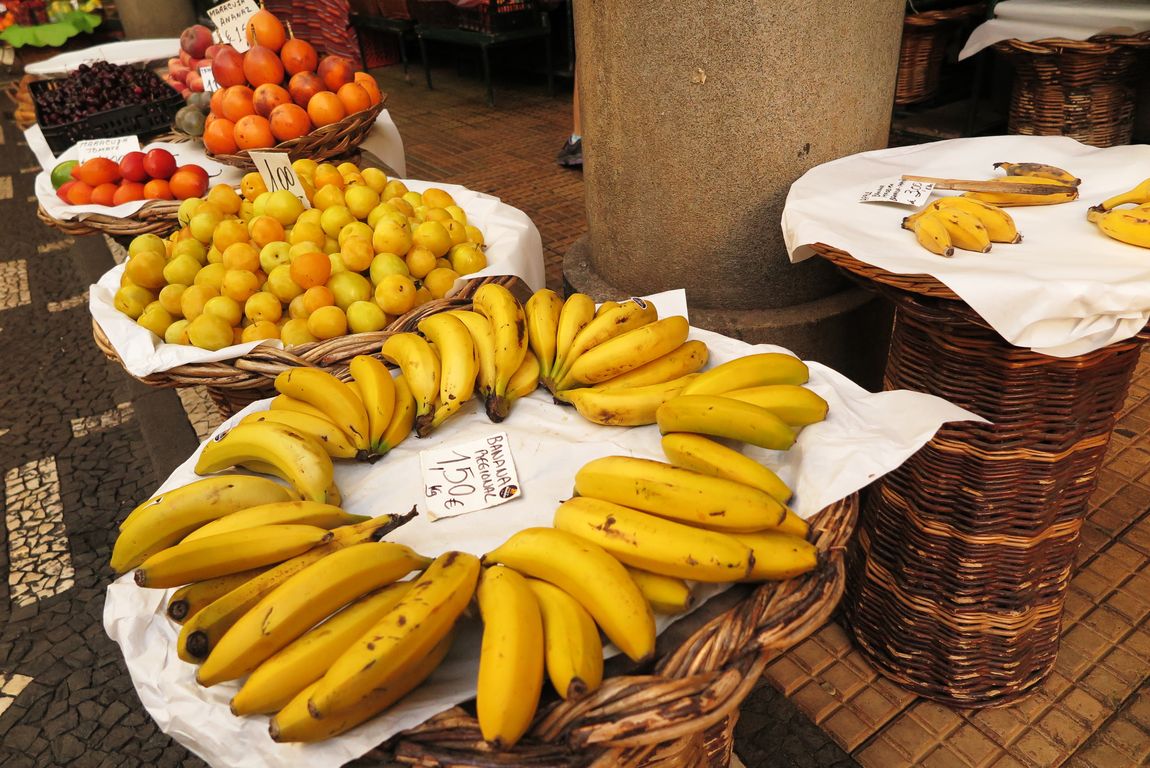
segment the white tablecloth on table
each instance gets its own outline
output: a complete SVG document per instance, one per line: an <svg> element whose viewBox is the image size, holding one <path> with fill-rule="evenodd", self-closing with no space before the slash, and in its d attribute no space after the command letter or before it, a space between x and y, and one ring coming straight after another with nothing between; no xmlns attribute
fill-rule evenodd
<svg viewBox="0 0 1150 768"><path fill-rule="evenodd" d="M68 51L38 62L31 63L24 67L26 73L41 76L63 76L76 69L79 65L103 60L118 65L165 61L177 55L180 49L178 38L162 38L121 41L93 46L82 50Z"/></svg>
<svg viewBox="0 0 1150 768"><path fill-rule="evenodd" d="M467 618L444 665L424 684L384 715L341 737L313 745L275 745L267 735L267 717L236 718L229 713L228 702L238 687L233 682L205 689L194 683L194 667L177 659L174 646L178 628L163 615L168 591L138 589L127 575L109 585L104 614L105 631L121 646L138 695L161 729L214 766L330 768L353 759L390 737L474 696L480 634L478 622ZM387 537L431 557L453 548L480 555L501 544L512 532L533 525L549 526L559 502L570 496L575 471L587 461L603 455L626 454L663 460L658 427L602 427L583 420L573 409L555 405L543 389L515 404L508 419L499 425L490 423L475 400L426 439L410 438L375 465L339 462L336 476L349 512L374 515L406 511L423 496L418 452L506 431L523 493L519 498L492 509L430 522L422 505L419 516ZM795 446L786 453L749 447L746 452L771 466L797 491L792 506L804 519L899 466L946 422L981 419L937 397L908 391L868 393L837 372L812 361L810 387L830 402L827 421L803 429ZM707 342L713 365L756 351L786 351L769 345L754 346L707 331L692 328L691 337ZM161 491L193 481L194 454L164 482ZM654 297L661 316L676 314L675 304L685 309L685 300L670 301L662 295ZM221 426L224 430L251 411L266 409L268 401L259 401ZM660 632L673 622L664 616L657 622ZM701 597L715 595L722 589L711 586Z"/></svg>
<svg viewBox="0 0 1150 768"><path fill-rule="evenodd" d="M929 274L946 285L984 318L1009 343L1059 357L1079 355L1134 336L1150 321L1150 250L1112 240L1086 219L1087 208L1129 189L1150 175L1150 145L1095 148L1065 137L997 136L960 139L862 153L829 162L810 170L792 185L782 214L783 237L793 262L812 256L810 244L823 243L850 253L855 259L898 274ZM987 254L957 250L949 260L927 252L900 223L913 209L891 203L858 203L860 195L885 180L896 180L904 174L963 179L989 179L1002 175L992 167L999 161L1048 163L1065 168L1082 179L1079 201L1057 205L1008 208L1024 238L1022 244L994 244Z"/></svg>
<svg viewBox="0 0 1150 768"><path fill-rule="evenodd" d="M973 30L957 58L964 59L997 42L1009 39L1028 41L1056 38L1084 40L1095 35L1134 35L1150 29L1150 4L1143 0L1003 0L995 6L995 16Z"/></svg>

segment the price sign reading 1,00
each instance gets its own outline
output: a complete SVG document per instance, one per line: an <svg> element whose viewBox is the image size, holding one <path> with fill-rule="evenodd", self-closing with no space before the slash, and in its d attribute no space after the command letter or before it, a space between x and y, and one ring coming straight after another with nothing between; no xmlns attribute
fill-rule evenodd
<svg viewBox="0 0 1150 768"><path fill-rule="evenodd" d="M306 209L310 206L303 188L291 165L289 156L282 152L268 152L250 151L250 157L269 192L288 191L298 199Z"/></svg>
<svg viewBox="0 0 1150 768"><path fill-rule="evenodd" d="M268 181L268 187L269 191L288 190L290 191L298 185L298 181L290 167L285 167L281 166L273 168L266 158L263 158L262 164L265 177Z"/></svg>

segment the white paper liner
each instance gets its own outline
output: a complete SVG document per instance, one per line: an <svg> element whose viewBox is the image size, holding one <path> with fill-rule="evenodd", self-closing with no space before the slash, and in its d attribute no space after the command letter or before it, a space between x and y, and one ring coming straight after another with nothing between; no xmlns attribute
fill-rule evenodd
<svg viewBox="0 0 1150 768"><path fill-rule="evenodd" d="M1150 29L1150 6L1143 0L1004 0L995 5L995 18L987 21L974 29L957 58L962 60L999 41L1013 39L1028 41L1057 38L1083 40L1096 35L1113 35L1130 36Z"/></svg>
<svg viewBox="0 0 1150 768"><path fill-rule="evenodd" d="M194 682L194 667L177 659L174 646L178 628L164 616L167 591L138 589L126 575L108 587L104 616L105 631L121 646L138 695L161 729L214 766L248 766L329 768L356 758L393 735L474 696L480 632L474 621L466 620L448 658L432 679L383 715L335 739L312 745L277 745L267 736L267 716L237 718L230 714L227 703L238 688L234 682L203 689ZM507 430L524 492L520 498L495 508L431 523L423 513L388 536L430 557L454 548L480 555L499 545L513 532L529 526L549 526L559 502L571 496L574 472L589 459L619 453L663 460L658 427L602 427L586 421L571 408L558 406L543 389L516 403L508 419L498 425L488 422L476 400L427 438L410 438L375 465L337 463L337 480L349 512L360 514L405 513L422 495L418 451ZM804 429L790 452L751 450L746 452L765 461L797 491L791 506L805 519L897 467L928 440L944 422L982 419L937 397L905 391L870 394L825 365L810 363L810 387L830 402L827 421ZM756 351L787 351L771 345L751 345L704 330L692 329L690 336L708 344L712 366ZM192 482L196 453L162 484L160 491ZM268 400L252 404L220 427L224 430L250 412L266 409ZM723 590L712 585L700 595L701 601ZM660 632L673 622L664 616L657 621Z"/></svg>
<svg viewBox="0 0 1150 768"><path fill-rule="evenodd" d="M784 241L793 262L812 256L810 244L823 243L847 252L856 259L896 274L927 274L942 282L974 309L1009 343L1060 358L1083 354L1136 335L1150 319L1150 250L1112 240L1086 219L1087 208L1127 190L1150 175L1150 145L1093 148L1068 137L996 136L960 139L861 153L823 164L807 172L792 185L782 215ZM914 209L887 203L858 203L860 194L904 174L961 179L989 179L1002 175L992 165L1000 161L1049 163L1063 168L1082 179L1078 201L1055 205L1008 208L1024 238L1020 244L994 244L986 255L957 249L951 259L927 252L900 223ZM937 196L961 193L936 191Z"/></svg>

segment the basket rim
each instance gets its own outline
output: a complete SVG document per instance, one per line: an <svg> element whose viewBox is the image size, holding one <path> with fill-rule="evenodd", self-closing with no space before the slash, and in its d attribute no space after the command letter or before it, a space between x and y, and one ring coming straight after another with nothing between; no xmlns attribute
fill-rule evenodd
<svg viewBox="0 0 1150 768"><path fill-rule="evenodd" d="M1058 55L1064 53L1074 53L1090 55L1106 55L1114 53L1125 47L1134 48L1143 48L1150 47L1150 30L1130 36L1110 35L1098 35L1082 40L1076 40L1064 38L1045 38L1032 41L1028 41L1012 38L996 42L993 47L1000 52L1008 54L1013 53L1026 53L1038 55Z"/></svg>
<svg viewBox="0 0 1150 768"><path fill-rule="evenodd" d="M54 217L38 202L37 207L37 217L44 223L70 235L81 235L104 233L116 236L131 236L145 234L167 234L178 227L178 211L181 201L175 200L153 200L147 202L130 217L117 217L104 214L87 212L79 214L75 219L59 219Z"/></svg>

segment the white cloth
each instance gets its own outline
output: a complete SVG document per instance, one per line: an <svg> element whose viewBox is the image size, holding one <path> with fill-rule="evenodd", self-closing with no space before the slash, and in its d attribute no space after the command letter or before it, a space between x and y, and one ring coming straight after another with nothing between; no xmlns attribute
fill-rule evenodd
<svg viewBox="0 0 1150 768"><path fill-rule="evenodd" d="M480 633L477 620L465 618L450 655L433 677L387 713L338 738L312 745L274 744L267 736L267 717L232 717L227 703L238 687L232 682L205 689L194 683L194 667L177 659L174 646L178 628L164 616L167 592L137 588L127 575L109 585L104 612L104 629L120 645L139 697L161 729L214 766L284 768L303 765L326 768L346 763L397 733L474 696ZM514 531L533 525L549 526L558 503L570 495L575 469L593 458L617 453L663 459L657 427L602 427L583 420L573 409L556 406L542 389L516 403L508 419L497 426L488 421L475 400L428 438L407 440L376 464L337 463L337 481L350 513L404 512L424 496L418 452L506 431L523 492L521 497L492 509L430 522L422 505L417 518L387 536L431 557L453 548L480 555L499 545ZM830 402L828 420L804 429L789 452L746 451L773 467L797 492L792 506L803 518L856 491L902 463L948 421L982 420L934 396L906 391L868 393L835 371L812 362L810 387ZM691 329L691 337L707 342L713 365L754 351L786 351L766 345L754 346L704 330ZM160 491L193 481L194 455L167 478ZM662 316L675 313L670 302L663 294L654 298ZM259 401L232 418L221 430L252 411L266 409L268 401ZM657 622L660 632L672 622L664 617ZM701 597L716 595L722 588L711 587Z"/></svg>
<svg viewBox="0 0 1150 768"><path fill-rule="evenodd" d="M928 274L941 281L982 316L1009 343L1057 357L1080 355L1138 334L1150 318L1150 251L1108 238L1085 218L1088 207L1129 189L1150 175L1150 145L1094 148L1065 137L997 136L961 139L867 152L843 158L812 168L792 185L782 215L783 236L792 262L811 256L810 244L823 243L850 253L854 258L897 274ZM1082 180L1079 200L1057 205L1008 208L1024 238L1020 244L994 244L986 255L958 250L949 260L927 252L900 223L912 209L887 203L858 203L861 193L904 174L961 179L990 179L999 174L992 165L1000 161L1048 163L1065 168Z"/></svg>
<svg viewBox="0 0 1150 768"><path fill-rule="evenodd" d="M41 61L29 64L24 68L26 73L41 76L63 76L76 69L81 64L103 60L113 64L124 65L157 61L164 61L177 55L180 49L178 38L162 38L122 41L98 45L81 50L65 52Z"/></svg>
<svg viewBox="0 0 1150 768"><path fill-rule="evenodd" d="M978 26L971 34L957 58L964 59L997 42L1010 39L1029 41L1056 38L1082 40L1101 34L1130 36L1150 29L1150 4L1143 0L1003 0L995 6L995 17Z"/></svg>

